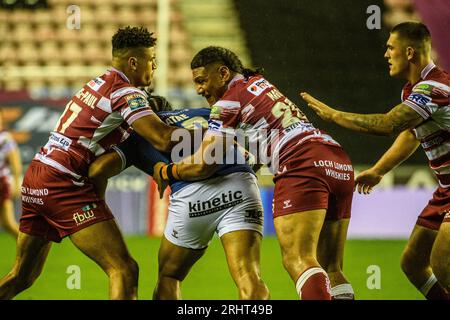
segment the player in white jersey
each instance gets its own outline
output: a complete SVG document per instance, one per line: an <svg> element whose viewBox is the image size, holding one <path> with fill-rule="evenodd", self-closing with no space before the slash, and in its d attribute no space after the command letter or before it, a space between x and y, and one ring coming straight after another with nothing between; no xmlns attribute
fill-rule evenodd
<svg viewBox="0 0 450 320"><path fill-rule="evenodd" d="M361 173L356 180L359 193L370 193L373 187L378 184L385 174L407 159L421 144L429 160L430 167L435 173L440 183L432 198L419 216L406 248L403 253L401 264L403 271L414 286L428 299L450 299L450 283L450 137L450 83L448 73L435 66L430 57L431 45L431 36L426 26L420 23L406 22L394 27L387 42L385 57L388 61L390 75L409 80L402 92L402 102L385 114L359 114L343 112L333 109L306 93L301 93L302 97L317 114L324 119L355 131L383 135L399 134L394 143L373 167Z"/></svg>
<svg viewBox="0 0 450 320"><path fill-rule="evenodd" d="M3 112L0 108L0 224L5 230L16 238L18 235L18 225L14 216L14 205L12 199L20 196L20 189L22 170L22 166L20 154L18 147L10 133L4 130L3 121Z"/></svg>

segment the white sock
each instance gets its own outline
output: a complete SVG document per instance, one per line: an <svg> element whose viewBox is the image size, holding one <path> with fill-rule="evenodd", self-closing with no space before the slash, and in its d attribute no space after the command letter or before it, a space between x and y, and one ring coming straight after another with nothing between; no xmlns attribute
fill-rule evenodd
<svg viewBox="0 0 450 320"><path fill-rule="evenodd" d="M331 288L331 293L332 297L336 300L354 300L354 292L351 284L347 283L337 285Z"/></svg>

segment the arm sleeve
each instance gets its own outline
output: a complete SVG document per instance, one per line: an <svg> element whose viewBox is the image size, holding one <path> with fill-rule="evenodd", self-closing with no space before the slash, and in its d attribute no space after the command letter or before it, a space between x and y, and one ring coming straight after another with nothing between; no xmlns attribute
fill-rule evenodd
<svg viewBox="0 0 450 320"><path fill-rule="evenodd" d="M427 119L431 117L438 109L448 106L448 99L449 87L435 81L422 81L417 84L413 89L411 93L403 103L411 108L417 112L422 118Z"/></svg>

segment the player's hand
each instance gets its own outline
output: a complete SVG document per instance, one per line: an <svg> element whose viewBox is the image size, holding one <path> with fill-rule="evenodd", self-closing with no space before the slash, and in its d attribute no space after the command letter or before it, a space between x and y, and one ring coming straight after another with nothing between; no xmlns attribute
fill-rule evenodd
<svg viewBox="0 0 450 320"><path fill-rule="evenodd" d="M318 100L309 94L305 92L301 92L300 95L302 99L306 101L309 107L321 118L326 121L333 122L334 117L338 111L332 108Z"/></svg>
<svg viewBox="0 0 450 320"><path fill-rule="evenodd" d="M154 167L153 180L157 183L160 199L162 199L164 195L164 192L168 185L169 185L169 181L162 178L161 173L160 175L161 169L162 167L167 166L167 164L163 162L159 162L154 165Z"/></svg>
<svg viewBox="0 0 450 320"><path fill-rule="evenodd" d="M370 194L374 186L375 186L380 182L383 177L383 175L382 175L377 172L372 168L369 169L362 172L356 177L355 182L355 189L357 189L358 193L369 194Z"/></svg>

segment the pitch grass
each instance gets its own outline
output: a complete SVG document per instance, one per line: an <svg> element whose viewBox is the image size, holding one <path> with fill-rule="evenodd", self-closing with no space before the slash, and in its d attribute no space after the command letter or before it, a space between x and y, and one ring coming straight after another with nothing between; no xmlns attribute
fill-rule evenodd
<svg viewBox="0 0 450 320"><path fill-rule="evenodd" d="M349 240L346 247L344 269L355 290L357 299L373 300L384 299L422 299L421 295L407 280L400 270L399 261L401 253L406 241L402 240ZM99 267L75 248L68 238L61 243L53 245L42 274L33 286L19 295L16 299L36 300L59 299L108 299L108 279ZM237 299L237 293L233 281L228 272L224 254L219 240L215 238L204 256L193 268L182 286L183 299L206 299L217 300ZM273 300L297 299L294 285L283 268L281 262L280 250L275 237L265 237L262 248L262 275L270 290ZM132 255L140 265L139 299L151 299L157 276L157 252L160 239L141 236L128 236L126 241ZM14 261L15 253L15 243L12 238L4 233L0 233L0 276L5 275L10 269ZM66 271L70 265L79 265L81 273L81 289L67 289L66 282L70 275ZM369 289L367 285L368 280L372 285L376 284L371 277L374 271L368 273L369 266L378 266L381 274L380 288Z"/></svg>

